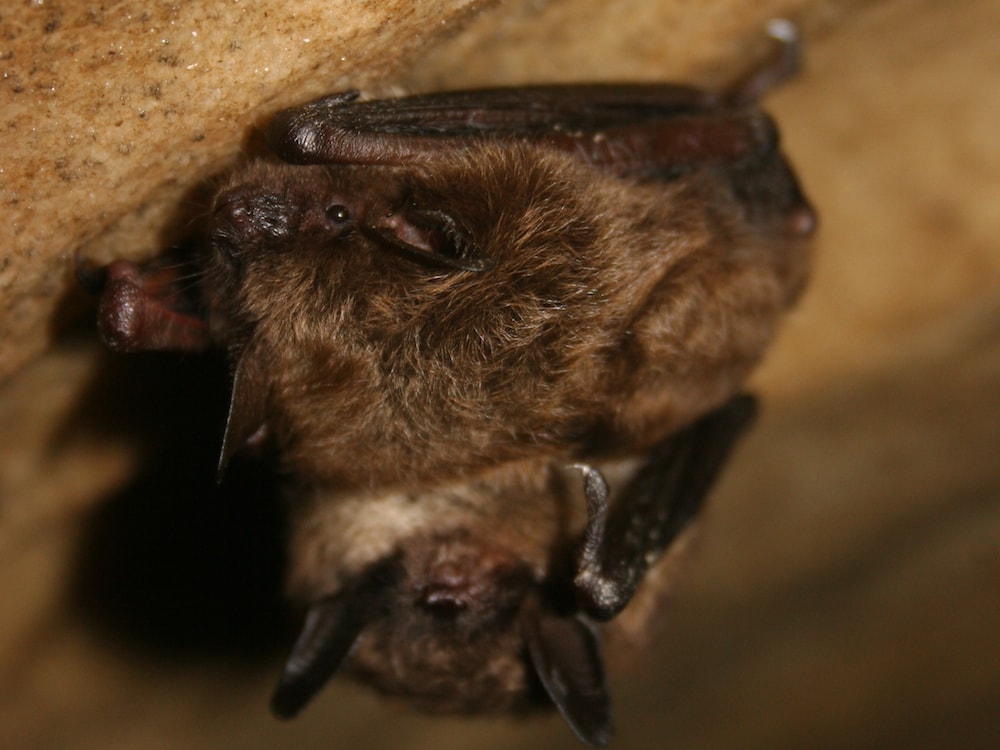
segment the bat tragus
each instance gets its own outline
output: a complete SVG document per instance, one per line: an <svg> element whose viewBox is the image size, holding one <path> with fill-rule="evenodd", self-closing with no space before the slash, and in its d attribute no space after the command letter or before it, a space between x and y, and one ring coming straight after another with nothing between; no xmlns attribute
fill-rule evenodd
<svg viewBox="0 0 1000 750"><path fill-rule="evenodd" d="M805 282L815 218L780 150L775 125L755 104L759 95L795 71L799 50L787 24L772 27L780 42L770 58L722 93L674 85L574 85L466 91L363 102L351 91L276 114L266 134L275 156L240 167L214 197L197 262L198 289L181 289L182 268L116 261L106 268L98 316L103 339L116 350L225 348L230 359L234 386L218 471L246 443L272 440L289 475L288 502L293 519L288 590L307 615L271 702L278 716L292 717L341 669L432 712L504 712L554 705L584 742L604 746L613 734L601 644L642 633L676 565L673 553L755 407L742 385Z"/></svg>

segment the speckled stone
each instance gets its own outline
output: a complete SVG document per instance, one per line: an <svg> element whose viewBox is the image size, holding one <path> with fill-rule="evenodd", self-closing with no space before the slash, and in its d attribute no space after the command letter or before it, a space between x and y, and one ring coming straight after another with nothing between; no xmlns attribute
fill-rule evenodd
<svg viewBox="0 0 1000 750"><path fill-rule="evenodd" d="M374 87L430 42L452 28L483 3L471 0L433 2L340 0L191 2L64 3L26 0L0 12L0 203L4 216L0 232L0 378L42 349L72 304L74 256L78 253L101 260L114 256L137 258L151 255L169 234L170 223L190 189L235 159L251 128L277 108L347 85Z"/></svg>

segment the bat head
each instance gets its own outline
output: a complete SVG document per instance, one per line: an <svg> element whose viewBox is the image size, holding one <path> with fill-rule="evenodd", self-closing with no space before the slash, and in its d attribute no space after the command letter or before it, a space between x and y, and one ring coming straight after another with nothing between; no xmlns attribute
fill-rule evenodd
<svg viewBox="0 0 1000 750"><path fill-rule="evenodd" d="M369 566L336 593L313 602L271 702L279 717L293 718L341 666L385 693L405 698L418 707L435 712L470 713L528 710L543 705L555 705L584 742L604 746L613 733L598 641L590 627L568 607L554 605L552 591L534 581L530 569L513 555L485 540L458 533L404 540L396 554Z"/></svg>

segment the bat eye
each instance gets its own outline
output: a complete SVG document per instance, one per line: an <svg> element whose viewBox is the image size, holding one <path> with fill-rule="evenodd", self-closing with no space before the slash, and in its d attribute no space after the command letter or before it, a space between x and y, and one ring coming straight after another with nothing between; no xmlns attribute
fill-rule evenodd
<svg viewBox="0 0 1000 750"><path fill-rule="evenodd" d="M347 206L337 203L332 203L326 207L324 212L327 224L326 230L332 234L335 239L341 239L351 234L355 227L355 220L351 211Z"/></svg>
<svg viewBox="0 0 1000 750"><path fill-rule="evenodd" d="M352 216L350 210L345 206L341 204L332 204L326 208L325 213L329 221L335 225L346 225L352 221Z"/></svg>

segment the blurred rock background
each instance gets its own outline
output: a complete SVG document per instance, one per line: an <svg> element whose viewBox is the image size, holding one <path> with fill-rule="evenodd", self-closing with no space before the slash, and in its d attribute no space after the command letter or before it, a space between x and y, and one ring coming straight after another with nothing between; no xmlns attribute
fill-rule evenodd
<svg viewBox="0 0 1000 750"><path fill-rule="evenodd" d="M417 716L350 684L336 683L294 724L278 724L265 709L286 637L280 606L280 522L263 473L249 461L236 466L224 493L215 494L210 473L221 421L219 368L209 358L108 355L94 340L88 301L73 285L74 258L148 257L182 235L210 181L255 145L251 132L278 108L348 86L379 93L497 83L616 79L722 81L761 51L760 27L775 13L796 18L806 35L807 72L766 101L822 220L813 285L755 380L767 409L713 498L698 557L648 658L612 678L620 748L993 748L1000 736L1000 176L1000 4L973 0L790 1L687 3L674 0L391 3L277 2L59 4L35 0L0 12L0 378L0 747L20 748L521 747L577 747L559 719L457 720Z"/></svg>

